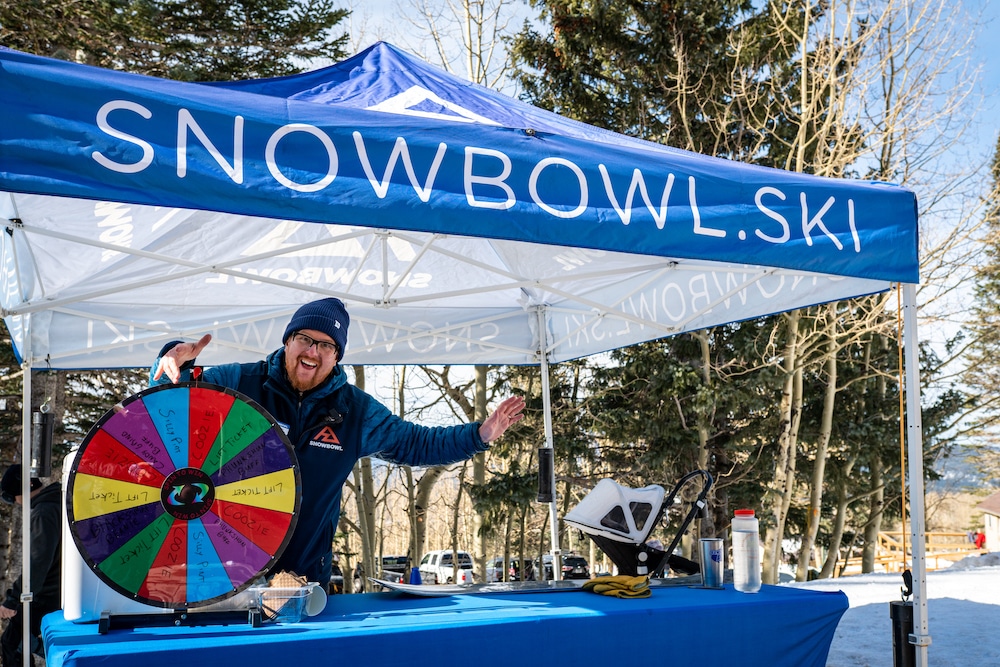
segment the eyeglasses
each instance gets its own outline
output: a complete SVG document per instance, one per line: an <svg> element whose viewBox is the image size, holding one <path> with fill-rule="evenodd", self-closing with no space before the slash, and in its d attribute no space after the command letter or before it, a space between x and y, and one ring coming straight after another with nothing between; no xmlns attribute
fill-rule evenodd
<svg viewBox="0 0 1000 667"><path fill-rule="evenodd" d="M300 332L296 332L291 335L291 340L298 345L306 349L315 345L317 350L323 356L336 355L339 349L335 342L322 341L318 341L307 335Z"/></svg>

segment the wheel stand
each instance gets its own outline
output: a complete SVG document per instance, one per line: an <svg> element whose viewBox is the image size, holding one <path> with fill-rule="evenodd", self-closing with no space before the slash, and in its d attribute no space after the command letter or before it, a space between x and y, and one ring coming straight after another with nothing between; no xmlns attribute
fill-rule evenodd
<svg viewBox="0 0 1000 667"><path fill-rule="evenodd" d="M262 614L258 608L251 608L246 610L204 611L175 610L171 613L145 614L113 614L103 611L98 626L98 634L104 634L114 629L132 629L144 627L167 627L171 626L186 627L217 625L231 625L245 623L255 628L262 626Z"/></svg>

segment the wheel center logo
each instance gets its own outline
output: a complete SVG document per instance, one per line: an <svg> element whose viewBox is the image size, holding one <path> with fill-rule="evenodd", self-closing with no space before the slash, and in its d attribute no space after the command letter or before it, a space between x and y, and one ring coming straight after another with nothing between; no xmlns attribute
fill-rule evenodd
<svg viewBox="0 0 1000 667"><path fill-rule="evenodd" d="M181 468L167 476L161 487L161 503L168 514L177 519L188 521L200 518L211 508L215 498L215 488L209 476L201 470L196 468Z"/></svg>

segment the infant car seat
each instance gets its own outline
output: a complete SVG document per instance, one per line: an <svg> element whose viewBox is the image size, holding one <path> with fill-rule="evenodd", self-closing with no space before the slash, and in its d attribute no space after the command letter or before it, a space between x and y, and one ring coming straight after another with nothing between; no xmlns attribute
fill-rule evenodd
<svg viewBox="0 0 1000 667"><path fill-rule="evenodd" d="M662 486L652 485L636 489L623 486L610 479L603 479L564 517L565 521L588 535L617 566L620 574L662 576L666 567L684 574L698 574L701 570L697 563L673 554L674 550L696 514L705 510L705 498L713 482L711 475L704 470L696 470L684 476L667 496ZM663 550L657 542L649 540L650 535L666 514L679 490L690 480L698 476L703 478L702 489L667 549Z"/></svg>

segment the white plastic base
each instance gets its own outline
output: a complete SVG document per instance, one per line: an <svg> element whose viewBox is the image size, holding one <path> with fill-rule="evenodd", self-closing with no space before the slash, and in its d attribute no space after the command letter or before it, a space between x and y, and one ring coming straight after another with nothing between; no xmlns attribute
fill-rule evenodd
<svg viewBox="0 0 1000 667"><path fill-rule="evenodd" d="M78 550L70 530L66 505L66 492L68 487L69 475L76 457L76 451L72 451L64 460L62 479L64 492L63 506L62 567L63 576L62 589L62 603L63 613L66 620L78 622L95 622L100 620L102 612L114 614L131 614L170 613L174 610L144 604L124 596L102 582L86 563Z"/></svg>

